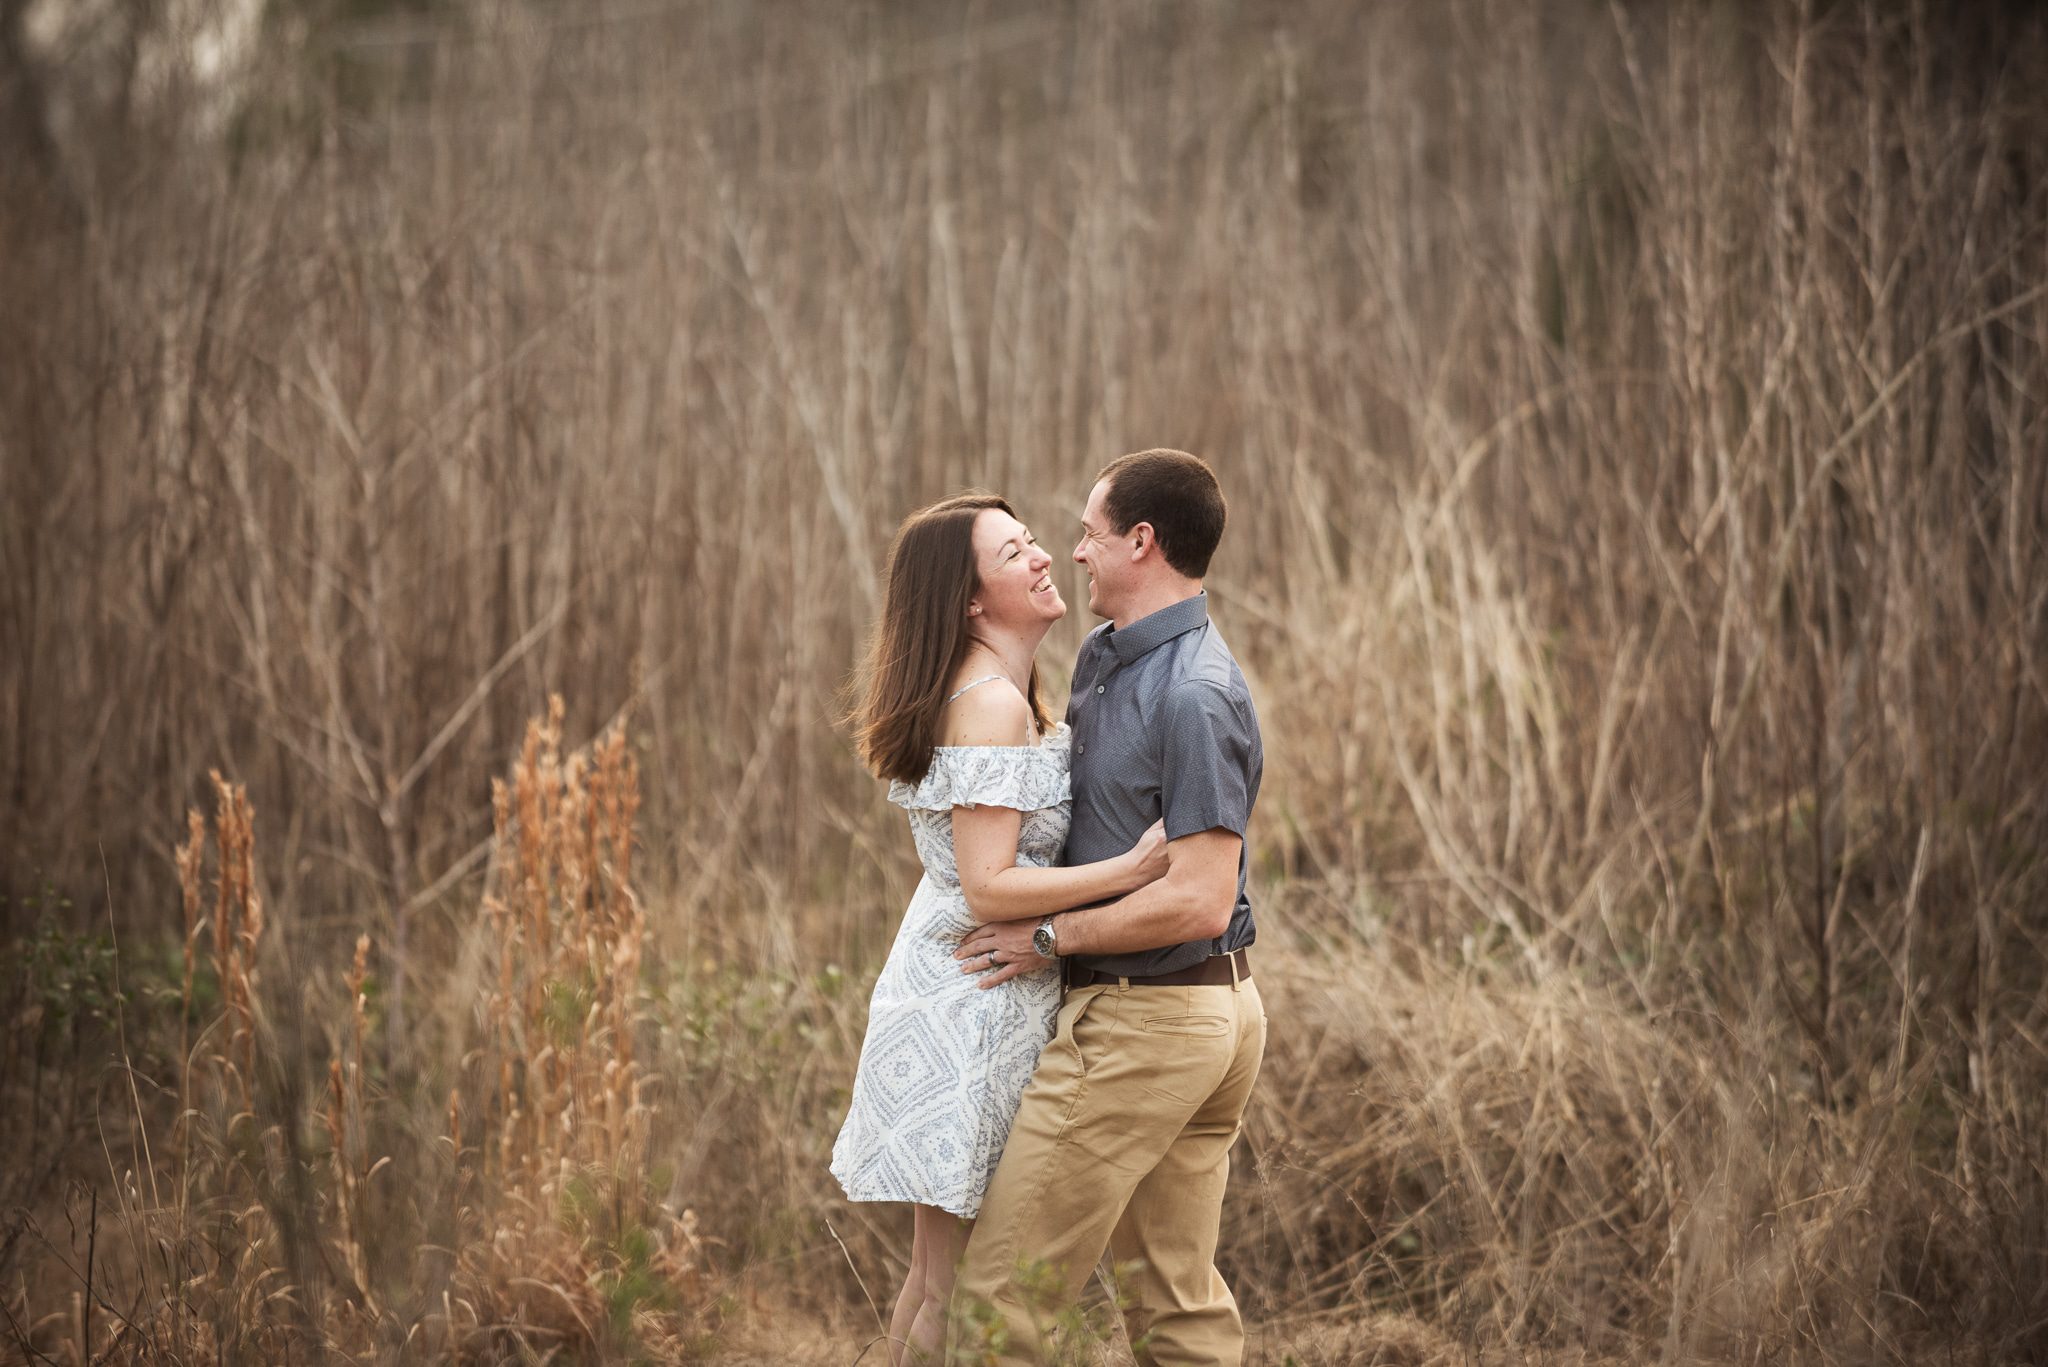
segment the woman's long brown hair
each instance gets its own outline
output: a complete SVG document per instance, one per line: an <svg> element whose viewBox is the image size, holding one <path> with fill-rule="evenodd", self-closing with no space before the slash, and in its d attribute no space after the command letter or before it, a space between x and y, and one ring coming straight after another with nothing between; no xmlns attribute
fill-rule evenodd
<svg viewBox="0 0 2048 1367"><path fill-rule="evenodd" d="M982 511L993 509L1016 515L1005 499L991 494L969 491L914 512L899 528L889 551L884 608L855 681L859 701L852 715L860 757L878 777L917 783L930 768L950 683L971 644L966 620L971 597L981 587L971 538L975 520ZM1047 723L1034 665L1025 695L1041 731Z"/></svg>

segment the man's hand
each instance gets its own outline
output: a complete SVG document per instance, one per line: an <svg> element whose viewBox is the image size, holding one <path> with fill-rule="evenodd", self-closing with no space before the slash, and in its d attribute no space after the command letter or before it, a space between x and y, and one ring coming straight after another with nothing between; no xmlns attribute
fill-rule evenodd
<svg viewBox="0 0 2048 1367"><path fill-rule="evenodd" d="M981 975L978 987L985 989L1001 984L1024 973L1057 967L1057 961L1039 955L1031 942L1037 921L1006 921L984 924L963 939L954 957L962 962L962 972Z"/></svg>

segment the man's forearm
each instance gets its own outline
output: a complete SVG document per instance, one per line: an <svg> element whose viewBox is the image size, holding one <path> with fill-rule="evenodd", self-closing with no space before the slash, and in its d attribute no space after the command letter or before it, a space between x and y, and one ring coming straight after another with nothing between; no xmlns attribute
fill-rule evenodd
<svg viewBox="0 0 2048 1367"><path fill-rule="evenodd" d="M1204 905L1213 899L1199 896L1191 889L1177 886L1170 875L1110 903L1060 913L1053 919L1058 951L1062 957L1079 954L1098 956L1143 951L1220 935L1215 909ZM1222 925L1228 926L1228 906L1223 909Z"/></svg>

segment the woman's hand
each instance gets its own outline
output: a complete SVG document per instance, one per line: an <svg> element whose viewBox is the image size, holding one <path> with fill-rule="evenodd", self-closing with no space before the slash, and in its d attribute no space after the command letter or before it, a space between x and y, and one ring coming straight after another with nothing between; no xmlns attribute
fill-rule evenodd
<svg viewBox="0 0 2048 1367"><path fill-rule="evenodd" d="M1130 861L1132 882L1131 891L1143 887L1165 875L1169 864L1164 826L1163 820L1152 823L1141 835L1126 857Z"/></svg>

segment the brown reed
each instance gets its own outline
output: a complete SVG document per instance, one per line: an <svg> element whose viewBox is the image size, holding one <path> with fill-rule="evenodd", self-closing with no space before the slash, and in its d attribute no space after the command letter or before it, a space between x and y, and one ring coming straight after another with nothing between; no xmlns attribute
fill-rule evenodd
<svg viewBox="0 0 2048 1367"><path fill-rule="evenodd" d="M501 858L484 915L497 988L482 1005L482 1036L466 1054L482 1104L479 1145L465 1146L462 1089L449 1090L445 1114L452 1263L429 1244L398 1250L412 1278L443 1265L438 1305L392 1279L390 1239L372 1233L394 1208L379 1186L394 1181L389 1084L373 1088L372 936L361 933L340 982L345 997L321 1099L307 1098L327 1137L326 1187L303 1209L287 1201L292 1130L302 1122L257 1082L295 1066L277 1053L260 990L266 920L256 888L254 814L244 788L212 774L218 809L211 830L196 810L175 859L187 933L179 1006L189 1013L202 966L220 986L218 1018L202 1023L178 1110L177 1206L125 1202L116 1223L165 1258L140 1260L134 1302L95 1326L96 1289L89 1280L60 1317L30 1317L27 1339L80 1359L181 1363L254 1353L336 1351L357 1355L395 1334L446 1360L489 1362L526 1350L595 1355L650 1351L670 1361L702 1341L708 1263L694 1212L673 1207L648 1189L645 1154L655 1111L636 1055L644 916L630 883L639 768L620 727L565 756L560 697L533 723L509 783L498 784ZM194 955L209 842L214 876L208 963ZM293 1257L302 1238L316 1250L311 1261Z"/></svg>
<svg viewBox="0 0 2048 1367"><path fill-rule="evenodd" d="M482 1005L483 1040L466 1065L482 1107L485 1165L480 1173L494 1204L470 1213L478 1228L463 1232L450 1319L439 1331L465 1355L499 1352L535 1332L602 1352L624 1340L675 1349L694 1335L706 1271L692 1212L674 1210L647 1190L647 1141L657 1115L632 1043L639 1024L644 914L630 883L639 768L618 725L583 750L562 753L563 702L558 694L529 726L510 779L492 783L498 851L484 905L496 964L491 991ZM466 1179L459 1092L450 1097L447 1126L460 1188Z"/></svg>

